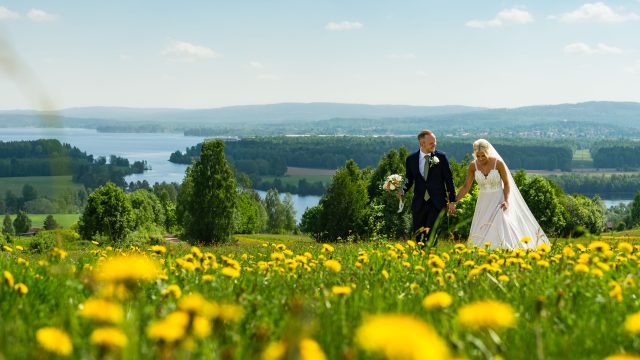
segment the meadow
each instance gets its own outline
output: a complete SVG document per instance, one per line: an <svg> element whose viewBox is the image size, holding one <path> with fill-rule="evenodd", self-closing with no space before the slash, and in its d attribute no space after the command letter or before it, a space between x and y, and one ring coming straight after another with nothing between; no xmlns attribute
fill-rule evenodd
<svg viewBox="0 0 640 360"><path fill-rule="evenodd" d="M318 244L303 236L239 235L226 245L193 247L180 243L116 249L97 242L84 241L67 230L48 233L55 242L55 249L32 254L27 237L1 247L0 267L3 277L0 289L0 358L13 359L31 358L164 359L540 359L601 359L625 353L626 358L640 358L640 325L638 276L640 232L634 231L572 242L562 239L531 252L491 250L446 242L427 250L410 241L333 244Z"/></svg>
<svg viewBox="0 0 640 360"><path fill-rule="evenodd" d="M29 184L35 188L39 196L55 197L70 189L75 192L82 189L83 185L72 182L72 176L41 176L19 177L0 177L0 190L3 196L7 190L18 196L22 196L22 189L25 184Z"/></svg>

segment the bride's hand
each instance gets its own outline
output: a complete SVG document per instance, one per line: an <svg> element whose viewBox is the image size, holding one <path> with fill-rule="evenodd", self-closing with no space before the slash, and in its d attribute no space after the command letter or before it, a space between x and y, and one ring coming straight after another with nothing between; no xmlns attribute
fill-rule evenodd
<svg viewBox="0 0 640 360"><path fill-rule="evenodd" d="M500 204L500 208L506 211L507 210L509 205L507 201L505 201Z"/></svg>

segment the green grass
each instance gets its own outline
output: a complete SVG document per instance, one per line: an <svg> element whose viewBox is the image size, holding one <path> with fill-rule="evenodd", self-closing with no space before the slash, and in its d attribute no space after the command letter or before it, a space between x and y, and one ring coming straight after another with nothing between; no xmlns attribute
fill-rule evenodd
<svg viewBox="0 0 640 360"><path fill-rule="evenodd" d="M59 225L62 227L69 227L75 223L79 220L80 214L51 214ZM29 214L28 216L32 222L32 227L42 228L44 221L48 214ZM14 218L15 215L11 217Z"/></svg>
<svg viewBox="0 0 640 360"><path fill-rule="evenodd" d="M0 177L0 195L3 196L8 189L18 196L22 196L22 189L25 184L29 184L35 188L39 196L44 196L53 197L64 192L65 190L70 189L75 192L83 188L83 185L74 183L73 184L71 176L36 176L32 177Z"/></svg>
<svg viewBox="0 0 640 360"><path fill-rule="evenodd" d="M584 149L580 150L576 150L573 154L573 160L576 161L591 161L593 160L591 156L590 151L587 149Z"/></svg>
<svg viewBox="0 0 640 360"><path fill-rule="evenodd" d="M288 184L297 186L300 179L306 179L308 183L322 182L326 186L331 182L332 176L326 175L305 175L307 176L299 175L287 175L279 178L283 184ZM271 182L277 177L269 176L265 176L261 178L267 181Z"/></svg>

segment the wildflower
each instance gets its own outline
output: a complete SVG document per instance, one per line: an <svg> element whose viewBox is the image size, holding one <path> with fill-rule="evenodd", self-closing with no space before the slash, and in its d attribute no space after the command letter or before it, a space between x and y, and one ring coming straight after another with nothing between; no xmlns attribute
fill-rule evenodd
<svg viewBox="0 0 640 360"><path fill-rule="evenodd" d="M616 354L607 356L604 360L640 360L640 356L626 353L619 353L621 354Z"/></svg>
<svg viewBox="0 0 640 360"><path fill-rule="evenodd" d="M569 246L565 246L562 252L565 257L574 257L575 255L575 251Z"/></svg>
<svg viewBox="0 0 640 360"><path fill-rule="evenodd" d="M287 352L287 345L281 341L273 342L269 344L262 354L261 357L262 360L279 360L284 359Z"/></svg>
<svg viewBox="0 0 640 360"><path fill-rule="evenodd" d="M332 289L332 293L335 295L347 295L351 293L352 291L351 287L347 286L333 286Z"/></svg>
<svg viewBox="0 0 640 360"><path fill-rule="evenodd" d="M211 317L217 316L218 312L217 306L214 305L209 302L201 295L197 293L193 293L186 296L181 299L178 305L178 308L186 313L195 314Z"/></svg>
<svg viewBox="0 0 640 360"><path fill-rule="evenodd" d="M95 276L97 280L102 281L125 282L130 281L145 281L154 280L158 273L158 268L155 262L147 257L135 255L129 256L118 256L112 257L101 263L99 265L95 272Z"/></svg>
<svg viewBox="0 0 640 360"><path fill-rule="evenodd" d="M384 279L387 280L389 278L389 274L386 270L382 270L381 274Z"/></svg>
<svg viewBox="0 0 640 360"><path fill-rule="evenodd" d="M325 360L326 356L319 345L315 340L308 338L304 338L299 342L300 360Z"/></svg>
<svg viewBox="0 0 640 360"><path fill-rule="evenodd" d="M410 289L413 291L415 291L419 289L420 288L418 284L414 282L410 284Z"/></svg>
<svg viewBox="0 0 640 360"><path fill-rule="evenodd" d="M630 315L626 318L624 326L626 331L630 333L635 335L640 333L640 312L636 312L636 313Z"/></svg>
<svg viewBox="0 0 640 360"><path fill-rule="evenodd" d="M73 349L71 340L67 334L63 331L53 327L44 327L36 331L36 339L39 345L45 350L51 353L62 356L67 356L71 354Z"/></svg>
<svg viewBox="0 0 640 360"><path fill-rule="evenodd" d="M630 254L633 252L633 245L627 242L622 242L618 244L617 249L623 252Z"/></svg>
<svg viewBox="0 0 640 360"><path fill-rule="evenodd" d="M181 297L182 293L180 287L177 285L174 284L170 285L162 291L162 295L167 296L172 295L175 299L179 299Z"/></svg>
<svg viewBox="0 0 640 360"><path fill-rule="evenodd" d="M155 245L151 247L150 250L151 251L157 255L163 255L165 252L166 254L166 247L164 246L159 245Z"/></svg>
<svg viewBox="0 0 640 360"><path fill-rule="evenodd" d="M472 329L483 329L487 328L496 329L514 326L516 321L515 313L512 307L508 304L492 300L485 300L476 302L466 305L459 309L458 314L459 321L464 327Z"/></svg>
<svg viewBox="0 0 640 360"><path fill-rule="evenodd" d="M411 240L407 240L406 242L409 247L411 248L415 248L416 245L414 241Z"/></svg>
<svg viewBox="0 0 640 360"><path fill-rule="evenodd" d="M174 312L165 319L153 322L147 328L147 334L149 338L163 341L167 343L172 343L184 338L186 331L186 326L188 323L188 315L183 312Z"/></svg>
<svg viewBox="0 0 640 360"><path fill-rule="evenodd" d="M519 241L524 244L526 244L532 240L532 238L528 236L524 236L526 237L521 238Z"/></svg>
<svg viewBox="0 0 640 360"><path fill-rule="evenodd" d="M589 272L589 268L587 265L583 264L577 264L574 268L574 272L578 273L579 272L587 273Z"/></svg>
<svg viewBox="0 0 640 360"><path fill-rule="evenodd" d="M6 284L11 288L13 288L15 283L13 275L9 272L8 271L4 271L3 274L4 279Z"/></svg>
<svg viewBox="0 0 640 360"><path fill-rule="evenodd" d="M547 244L539 244L537 247L537 251L540 253L545 254L549 253L551 249L549 245Z"/></svg>
<svg viewBox="0 0 640 360"><path fill-rule="evenodd" d="M4 251L11 252L15 251L12 249L14 248L9 247L11 246L3 245L3 247L2 247Z"/></svg>
<svg viewBox="0 0 640 360"><path fill-rule="evenodd" d="M66 258L68 254L67 252L63 250L56 247L55 247L51 250L51 254L55 257L57 257L62 260Z"/></svg>
<svg viewBox="0 0 640 360"><path fill-rule="evenodd" d="M238 278L240 275L240 270L238 270L232 267L224 267L221 272L222 272L223 275L232 278Z"/></svg>
<svg viewBox="0 0 640 360"><path fill-rule="evenodd" d="M436 255L431 255L428 261L428 265L433 268L442 269L446 268L445 267L445 264L443 260L439 257Z"/></svg>
<svg viewBox="0 0 640 360"><path fill-rule="evenodd" d="M27 294L29 290L27 286L26 285L22 283L17 283L19 284L15 284L14 288L18 293L18 294L23 296Z"/></svg>
<svg viewBox="0 0 640 360"><path fill-rule="evenodd" d="M337 273L341 271L341 265L338 261L334 260L326 260L324 264L326 268L332 271Z"/></svg>
<svg viewBox="0 0 640 360"><path fill-rule="evenodd" d="M588 246L589 249L595 252L605 253L610 251L610 247L606 242L602 241L592 241Z"/></svg>
<svg viewBox="0 0 640 360"><path fill-rule="evenodd" d="M124 317L124 312L120 304L101 299L88 299L82 306L80 313L81 316L96 321L115 324L120 323Z"/></svg>
<svg viewBox="0 0 640 360"><path fill-rule="evenodd" d="M617 283L612 281L608 284L612 287L612 289L609 293L610 297L614 299L619 302L622 302L623 298L622 294L622 290L621 286Z"/></svg>
<svg viewBox="0 0 640 360"><path fill-rule="evenodd" d="M15 248L15 250L20 251L24 251L24 248L22 246L18 245L16 245Z"/></svg>
<svg viewBox="0 0 640 360"><path fill-rule="evenodd" d="M437 291L426 296L422 303L423 307L424 307L428 310L443 309L447 308L451 305L453 300L451 296L447 293L442 291Z"/></svg>
<svg viewBox="0 0 640 360"><path fill-rule="evenodd" d="M128 341L127 337L120 329L113 327L102 327L94 330L90 336L90 343L103 347L112 348L123 348L127 345Z"/></svg>
<svg viewBox="0 0 640 360"><path fill-rule="evenodd" d="M509 276L505 275L500 275L498 278L499 281L507 283L505 282L508 282L510 280Z"/></svg>
<svg viewBox="0 0 640 360"><path fill-rule="evenodd" d="M330 253L334 252L334 247L328 244L323 244L322 246L322 250L320 250L324 253Z"/></svg>
<svg viewBox="0 0 640 360"><path fill-rule="evenodd" d="M206 274L208 275L203 275L202 277L202 281L205 282L213 282L214 278L214 276L212 275L210 275Z"/></svg>
<svg viewBox="0 0 640 360"><path fill-rule="evenodd" d="M367 351L378 353L389 359L448 359L450 355L446 344L429 325L417 319L406 315L387 314L373 316L365 319L363 324L356 330L355 342L362 348Z"/></svg>

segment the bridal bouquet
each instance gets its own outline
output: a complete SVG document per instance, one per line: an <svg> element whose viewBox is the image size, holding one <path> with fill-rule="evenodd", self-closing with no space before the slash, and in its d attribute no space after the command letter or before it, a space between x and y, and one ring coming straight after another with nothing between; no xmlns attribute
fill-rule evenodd
<svg viewBox="0 0 640 360"><path fill-rule="evenodd" d="M402 175L396 174L392 174L387 177L382 186L382 189L389 192L401 192L407 180ZM398 213L402 212L404 204L402 200L399 203Z"/></svg>

